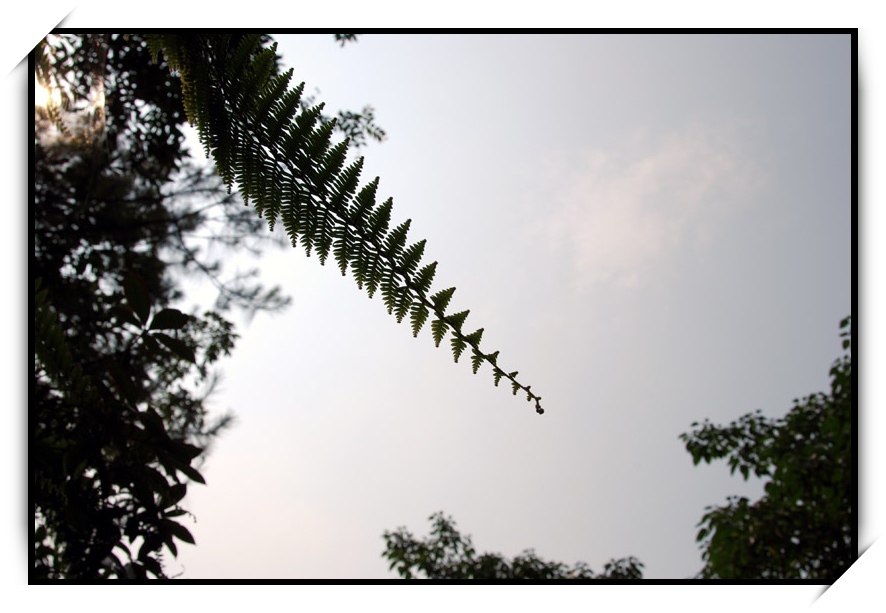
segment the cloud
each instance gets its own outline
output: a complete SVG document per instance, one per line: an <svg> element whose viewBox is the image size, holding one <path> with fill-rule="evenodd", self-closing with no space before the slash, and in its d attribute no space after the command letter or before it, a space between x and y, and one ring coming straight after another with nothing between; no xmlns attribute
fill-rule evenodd
<svg viewBox="0 0 886 613"><path fill-rule="evenodd" d="M761 173L741 150L733 132L695 127L658 137L641 132L626 140L620 150L594 151L567 163L550 162L548 176L554 187L553 210L545 217L543 233L550 249L567 252L578 285L585 287L598 283L611 283L630 287L641 281L648 269L666 255L691 241L710 242L729 213L749 204L751 192L760 186Z"/></svg>

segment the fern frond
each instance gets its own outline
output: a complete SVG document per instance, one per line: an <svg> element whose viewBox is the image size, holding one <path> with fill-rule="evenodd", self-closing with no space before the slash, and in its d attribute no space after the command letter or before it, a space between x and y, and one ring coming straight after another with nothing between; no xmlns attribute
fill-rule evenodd
<svg viewBox="0 0 886 613"><path fill-rule="evenodd" d="M359 184L359 179L363 164L363 158L359 159L340 172L339 171L344 162L347 151L347 141L343 141L340 145L333 148L334 152L339 146L344 145L341 155L341 162L335 160L338 164L333 182L332 195L330 201L330 207L337 211L349 221L348 225L352 224L353 213L349 212L348 204L353 198Z"/></svg>
<svg viewBox="0 0 886 613"><path fill-rule="evenodd" d="M464 337L458 336L453 336L450 341L451 343L454 360L457 364L459 358L467 346L467 342L465 341Z"/></svg>
<svg viewBox="0 0 886 613"><path fill-rule="evenodd" d="M413 336L416 337L426 321L429 315L429 310L425 305L419 302L417 302L412 305L410 316L411 314L411 320Z"/></svg>
<svg viewBox="0 0 886 613"><path fill-rule="evenodd" d="M472 352L471 360L473 373L476 374L480 366L483 362L485 356L475 348Z"/></svg>
<svg viewBox="0 0 886 613"><path fill-rule="evenodd" d="M244 73L248 66L251 58L260 44L261 35L256 33L246 33L242 37L234 50L230 55L225 65L225 70L226 74L229 79L239 79L240 75Z"/></svg>
<svg viewBox="0 0 886 613"><path fill-rule="evenodd" d="M448 319L448 323L452 326L454 330L460 332L463 324L466 318L470 312L470 310L466 310L449 316Z"/></svg>
<svg viewBox="0 0 886 613"><path fill-rule="evenodd" d="M333 245L333 254L339 266L342 276L346 275L347 268L350 261L350 256L352 247L350 243L350 226L346 225L342 225L337 227L336 231L337 235Z"/></svg>
<svg viewBox="0 0 886 613"><path fill-rule="evenodd" d="M449 303L456 288L451 286L450 288L440 291L431 297L434 309L439 313L444 313Z"/></svg>
<svg viewBox="0 0 886 613"><path fill-rule="evenodd" d="M325 265L325 263L328 258L332 245L334 239L333 234L333 223L332 216L327 210L320 214L318 210L315 239L314 242L321 265Z"/></svg>
<svg viewBox="0 0 886 613"><path fill-rule="evenodd" d="M255 112L258 117L267 117L273 107L279 104L285 93L287 92L289 83L293 75L294 70L290 68L287 72L276 75L262 88L255 103ZM263 124L267 130L273 123L269 123Z"/></svg>
<svg viewBox="0 0 886 613"><path fill-rule="evenodd" d="M409 312L413 303L407 286L398 286L396 289L396 307L394 311L394 314L398 323L402 322L402 321Z"/></svg>
<svg viewBox="0 0 886 613"><path fill-rule="evenodd" d="M290 90L283 94L272 109L269 114L267 126L267 138L270 143L276 143L278 140L284 127L288 125L293 119L299 110L301 97L306 83L302 82L296 89Z"/></svg>
<svg viewBox="0 0 886 613"><path fill-rule="evenodd" d="M405 245L409 228L412 220L408 219L393 230L388 236L384 244L384 249L389 258L393 259L398 257L402 251Z"/></svg>
<svg viewBox="0 0 886 613"><path fill-rule="evenodd" d="M331 120L323 122L313 131L308 135L305 149L306 159L313 160L319 159L329 148L333 131L337 120L332 118ZM318 183L318 187L324 187L326 183Z"/></svg>
<svg viewBox="0 0 886 613"><path fill-rule="evenodd" d="M148 36L154 57L164 54L171 66L180 71L185 109L208 154L212 156L229 192L236 183L245 203L253 205L272 231L279 218L293 247L300 242L308 257L314 251L323 265L331 253L343 275L350 268L358 287L366 290L370 299L379 291L388 312L401 321L408 315L414 337L432 315L431 330L436 347L448 332L456 362L469 345L472 349L472 368L476 373L483 361L491 362L496 386L502 378L510 379L514 392L523 389L541 414L540 398L516 380L516 371L507 375L496 363L498 351L487 355L480 348L483 328L467 335L461 331L469 310L453 314L447 312L455 287L431 293L438 262L422 265L426 242L421 240L408 246L409 219L390 230L393 199L376 204L378 177L360 188L359 181L363 159L345 167L349 142L330 143L336 120L324 120L322 103L307 109L302 107L303 83L289 90L293 70L279 71L276 44L264 47L261 35L171 34Z"/></svg>
<svg viewBox="0 0 886 613"><path fill-rule="evenodd" d="M374 255L370 261L370 265L367 270L367 278L366 282L367 292L370 299L372 298L380 286L382 282L386 269L383 261L380 256Z"/></svg>
<svg viewBox="0 0 886 613"><path fill-rule="evenodd" d="M431 323L433 337L436 347L439 347L440 344L445 335L448 330L448 324L444 320L440 319L436 319Z"/></svg>
<svg viewBox="0 0 886 613"><path fill-rule="evenodd" d="M465 341L475 349L479 351L479 345L485 328L481 328L470 334L465 336Z"/></svg>
<svg viewBox="0 0 886 613"><path fill-rule="evenodd" d="M355 198L349 220L352 223L360 227L365 227L369 219L369 215L376 203L376 194L379 181L378 176L374 180L364 186L357 194ZM363 159L361 156L357 161L362 169Z"/></svg>
<svg viewBox="0 0 886 613"><path fill-rule="evenodd" d="M381 280L380 289L382 295L382 299L385 306L387 308L388 314L392 314L397 304L397 285L394 278L394 270L388 270Z"/></svg>
<svg viewBox="0 0 886 613"><path fill-rule="evenodd" d="M423 239L409 247L403 252L399 265L401 270L405 271L405 276L411 276L417 268L423 254L425 248L426 240Z"/></svg>
<svg viewBox="0 0 886 613"><path fill-rule="evenodd" d="M389 198L379 206L370 214L368 222L368 239L376 243L382 240L387 232L389 226L391 214L391 210L393 203L392 198Z"/></svg>
<svg viewBox="0 0 886 613"><path fill-rule="evenodd" d="M435 273L437 264L436 260L421 269L413 280L413 283L416 290L420 295L425 295L429 292Z"/></svg>

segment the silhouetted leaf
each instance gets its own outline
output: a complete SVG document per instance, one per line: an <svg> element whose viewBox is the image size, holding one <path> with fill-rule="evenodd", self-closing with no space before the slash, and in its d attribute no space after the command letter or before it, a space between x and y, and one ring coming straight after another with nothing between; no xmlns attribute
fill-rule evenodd
<svg viewBox="0 0 886 613"><path fill-rule="evenodd" d="M188 323L189 316L176 309L168 308L164 308L155 314L150 325L150 330L163 329L181 329Z"/></svg>
<svg viewBox="0 0 886 613"><path fill-rule="evenodd" d="M195 542L193 537L189 531L183 526L172 520L163 520L163 524L175 537L184 542L194 544Z"/></svg>
<svg viewBox="0 0 886 613"><path fill-rule="evenodd" d="M196 357L193 350L183 342L164 333L158 332L152 334L153 337L164 345L179 357L191 363L196 363Z"/></svg>
<svg viewBox="0 0 886 613"><path fill-rule="evenodd" d="M146 323L149 315L150 307L150 300L144 283L138 275L131 271L127 271L124 281L124 293L128 303L142 324Z"/></svg>

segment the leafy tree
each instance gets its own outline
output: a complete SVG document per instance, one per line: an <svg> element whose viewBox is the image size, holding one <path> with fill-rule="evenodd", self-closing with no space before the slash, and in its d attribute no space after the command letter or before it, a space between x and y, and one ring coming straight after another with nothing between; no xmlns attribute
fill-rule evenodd
<svg viewBox="0 0 886 613"><path fill-rule="evenodd" d="M183 265L211 267L184 240L205 223L195 197L204 196L203 205L231 208L234 198L220 198L206 205L206 195L225 196L208 173L186 165L181 126L185 120L178 83L165 67L152 64L143 41L113 37L58 37L39 46L34 54L36 77L62 94L60 104L35 109L33 233L34 315L34 377L31 401L33 500L35 509L34 574L36 578L163 577L161 548L177 553L176 542L194 542L177 518L186 513L179 505L190 481L204 481L196 467L207 442L231 420L228 416L214 422L207 418L204 401L213 381L209 366L232 348L235 337L231 324L217 312L189 315L164 306L181 296L167 270L177 253ZM221 283L230 294L244 289ZM181 182L174 193L167 188L177 180Z"/></svg>
<svg viewBox="0 0 886 613"><path fill-rule="evenodd" d="M429 537L419 540L403 527L394 532L384 532L386 548L382 556L391 561L390 568L395 569L402 578L409 579L415 578L459 580L529 580L604 579L616 580L641 579L643 564L633 557L612 560L605 565L603 573L595 574L585 563L580 562L571 567L560 562L546 561L539 557L530 549L511 559L496 553L477 554L470 537L459 533L453 520L438 512L431 516L432 529Z"/></svg>
<svg viewBox="0 0 886 613"><path fill-rule="evenodd" d="M269 242L261 220L243 206L237 193L228 193L213 169L195 164L184 147L181 83L165 64L153 62L143 38L133 35L52 35L39 44L32 56L36 80L56 94L35 111L34 137L33 248L34 376L30 408L33 487L31 493L35 511L33 573L36 579L164 576L161 549L177 554L177 542L194 542L179 517L187 513L180 505L190 481L204 482L198 469L212 439L232 420L230 414L210 421L205 404L215 381L210 365L231 350L237 335L223 313L235 306L248 312L281 310L289 303L276 287L267 290L253 280L257 271L229 278L222 277L221 256L210 258L209 246L260 252ZM167 305L182 297L178 279L184 274L202 274L219 289L214 311L185 314Z"/></svg>
<svg viewBox="0 0 886 613"><path fill-rule="evenodd" d="M852 413L855 401L851 348L851 316L840 323L844 355L835 362L830 370L831 388L829 393L817 393L800 400L795 399L793 408L783 418L767 419L758 411L747 414L727 426L714 426L707 419L703 424L693 423L694 431L680 435L695 463L727 458L732 473L738 470L746 480L751 474L767 480L764 497L753 503L744 497L730 496L726 505L709 507L701 522L697 538L703 551L705 566L699 576L703 578L741 579L810 579L831 583L855 561L853 512L856 507L853 495Z"/></svg>

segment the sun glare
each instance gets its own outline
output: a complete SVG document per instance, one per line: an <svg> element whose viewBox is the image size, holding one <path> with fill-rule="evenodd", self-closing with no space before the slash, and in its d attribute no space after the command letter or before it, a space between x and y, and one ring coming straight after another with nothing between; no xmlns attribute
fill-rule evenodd
<svg viewBox="0 0 886 613"><path fill-rule="evenodd" d="M52 91L35 80L35 106L45 108L51 99L55 105L60 105L61 101L61 96L59 91L53 87Z"/></svg>

